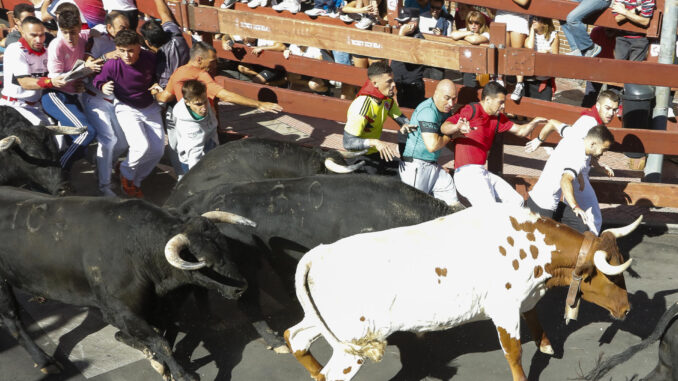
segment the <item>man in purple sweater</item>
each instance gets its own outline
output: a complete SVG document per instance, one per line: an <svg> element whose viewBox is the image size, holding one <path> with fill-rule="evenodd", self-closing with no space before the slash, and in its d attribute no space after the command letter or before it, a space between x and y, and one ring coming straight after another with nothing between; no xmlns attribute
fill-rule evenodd
<svg viewBox="0 0 678 381"><path fill-rule="evenodd" d="M144 197L140 189L142 180L150 174L163 155L164 149L164 135L161 109L154 99L149 90L154 84L156 68L156 59L154 54L141 48L141 37L132 30L121 30L114 39L119 58L107 61L103 66L101 72L93 79L93 85L107 95L114 94L116 98L114 106L116 115L129 146L128 158L120 166L122 191L131 196L139 198Z"/></svg>

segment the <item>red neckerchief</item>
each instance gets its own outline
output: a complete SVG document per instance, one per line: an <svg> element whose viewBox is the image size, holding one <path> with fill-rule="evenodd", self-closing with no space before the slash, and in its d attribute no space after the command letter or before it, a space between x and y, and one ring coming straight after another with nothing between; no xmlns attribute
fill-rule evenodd
<svg viewBox="0 0 678 381"><path fill-rule="evenodd" d="M43 55L46 51L43 47L43 50L41 51L36 51L32 49L26 40L22 37L19 40L19 41L22 45L28 52L29 54L33 54L39 56Z"/></svg>
<svg viewBox="0 0 678 381"><path fill-rule="evenodd" d="M380 102L388 98L382 94L379 90L378 88L377 88L368 80L363 86L358 93L357 96L365 95L370 96L375 98Z"/></svg>
<svg viewBox="0 0 678 381"><path fill-rule="evenodd" d="M596 105L595 105L581 113L582 116L590 116L595 118L596 122L600 125L604 125L604 124L601 118L597 109Z"/></svg>

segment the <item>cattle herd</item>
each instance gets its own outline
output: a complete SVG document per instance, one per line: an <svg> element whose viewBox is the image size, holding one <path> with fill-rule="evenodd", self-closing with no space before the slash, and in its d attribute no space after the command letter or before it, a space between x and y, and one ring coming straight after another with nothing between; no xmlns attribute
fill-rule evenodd
<svg viewBox="0 0 678 381"><path fill-rule="evenodd" d="M167 314L159 313L165 295L188 285L198 295L208 289L238 302L253 323L265 321L259 301L261 263L269 260L291 296L295 293L304 314L300 322L284 332L284 338L268 338L271 346L290 350L315 380L351 380L366 359L381 360L388 336L397 331L423 332L445 329L479 319L492 319L513 380L526 380L521 363L520 318L524 316L537 346L543 353L554 354L547 336L536 317L535 305L548 289L559 286L569 287L566 309L569 318L575 318L580 298L607 309L614 319L623 319L630 308L622 272L632 263L620 254L615 239L634 231L641 219L628 226L604 231L601 235L583 234L523 209L496 205L456 210L392 177L353 174L361 164L349 166L339 152L308 148L296 144L250 138L221 145L207 154L175 187L163 207L141 200L71 196L65 174L59 168L53 128L34 128L12 108L0 107L0 272L0 311L1 321L45 374L60 371L58 364L29 338L19 317L13 289L65 303L99 308L105 321L119 330L115 338L147 354L158 373L176 380L195 380L197 376L184 370L171 353L172 344L160 332L169 323ZM678 307L672 306L642 346L662 337L659 364L648 380L678 380L678 324L673 324ZM322 366L309 351L312 341L322 336L334 350L328 363ZM598 380L612 367L639 349L635 347L602 363L584 378Z"/></svg>

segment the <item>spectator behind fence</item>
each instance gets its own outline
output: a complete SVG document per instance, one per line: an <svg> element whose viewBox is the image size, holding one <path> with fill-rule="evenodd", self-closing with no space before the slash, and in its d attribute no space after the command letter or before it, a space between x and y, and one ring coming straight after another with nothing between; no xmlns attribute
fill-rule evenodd
<svg viewBox="0 0 678 381"><path fill-rule="evenodd" d="M477 45L489 42L489 29L486 23L486 19L484 15L477 11L471 11L467 13L465 24L467 27L452 32L451 37L455 40L463 40L475 45ZM463 85L469 87L478 87L478 83L476 79L476 75L472 73L463 73Z"/></svg>
<svg viewBox="0 0 678 381"><path fill-rule="evenodd" d="M124 14L128 18L130 25L130 30L136 31L137 29L139 18L139 13L137 8L135 4L135 0L102 0L104 8L107 12L118 11Z"/></svg>
<svg viewBox="0 0 678 381"><path fill-rule="evenodd" d="M552 19L533 16L529 35L525 42L525 48L533 49L539 53L545 53L558 54L559 50L559 42L558 33L555 29ZM527 77L527 86L524 93L527 97L551 101L556 90L554 77L543 76Z"/></svg>
<svg viewBox="0 0 678 381"><path fill-rule="evenodd" d="M600 26L592 28L590 35L591 39L597 44L601 46L601 52L598 56L598 58L604 58L613 59L616 41L616 30ZM599 94L601 92L603 84L598 82L586 81L585 94L582 100L581 107L590 108L595 104ZM620 89L620 88L612 86L607 87Z"/></svg>
<svg viewBox="0 0 678 381"><path fill-rule="evenodd" d="M419 29L421 33L448 36L452 34L454 19L444 9L444 0L429 0L429 10L420 14L419 21Z"/></svg>
<svg viewBox="0 0 678 381"><path fill-rule="evenodd" d="M24 19L29 16L35 16L35 10L33 4L23 3L19 3L13 8L14 27L10 30L5 39L0 42L0 46L7 48L12 43L19 41L21 37L21 26ZM54 38L53 34L47 33L45 35L45 47L49 46L49 44Z"/></svg>
<svg viewBox="0 0 678 381"><path fill-rule="evenodd" d="M425 100L425 91L423 78L425 66L420 64L409 63L393 60L392 59L391 64L396 85L398 105L401 107L416 108L419 104ZM418 28L419 21L418 10L414 8L401 8L400 13L396 19L399 24L399 35L404 36L410 36L416 38L423 38ZM404 144L405 136L402 142Z"/></svg>
<svg viewBox="0 0 678 381"><path fill-rule="evenodd" d="M343 22L350 22L353 15L359 15L359 19L355 26L360 29L370 29L373 25L381 23L385 18L386 14L386 3L382 0L355 0L347 3L342 7L341 12L344 14L339 17Z"/></svg>
<svg viewBox="0 0 678 381"><path fill-rule="evenodd" d="M251 78L253 82L260 84L274 85L275 86L284 84L286 82L284 71L279 69L265 67L260 65L240 64L236 67L240 73L246 75ZM251 54L258 57L264 50L282 52L287 48L283 43L270 40L261 39L257 39L256 47L251 49Z"/></svg>
<svg viewBox="0 0 678 381"><path fill-rule="evenodd" d="M580 3L577 7L568 14L566 20L566 24L561 24L561 28L567 39L570 47L572 51L568 55L591 57L595 57L599 55L601 51L601 47L592 41L587 31L587 25L582 22L583 19L590 15L601 11L610 6L610 0L573 0Z"/></svg>
<svg viewBox="0 0 678 381"><path fill-rule="evenodd" d="M649 25L655 8L655 0L616 0L612 5L612 10L615 17L615 21L620 24L627 22L646 29ZM620 31L617 37L614 54L616 59L634 61L645 61L647 57L649 47L649 43L647 38L644 34L624 31Z"/></svg>
<svg viewBox="0 0 678 381"><path fill-rule="evenodd" d="M526 39L529 33L528 15L500 10L497 10L494 20L495 23L502 23L506 24L507 40L509 47L514 48L523 48ZM519 101L524 93L524 77L520 75L516 75L516 86L510 97L515 101ZM513 2L524 8L529 2L529 0L513 0ZM497 81L503 85L502 76L499 76Z"/></svg>
<svg viewBox="0 0 678 381"><path fill-rule="evenodd" d="M459 30L467 27L466 21L469 12L476 11L480 12L485 19L485 24L488 25L492 22L492 16L491 12L487 9L483 7L479 7L461 3L457 2L454 17L454 29Z"/></svg>
<svg viewBox="0 0 678 381"><path fill-rule="evenodd" d="M315 93L323 95L331 95L329 85L327 80L321 78L302 75L294 73L287 73L287 77L290 87L295 86L293 85L301 86L305 89L309 89ZM290 44L290 46L283 52L285 59L289 59L290 55L298 56L320 60L324 60L323 52L318 48L314 47L300 46L296 44Z"/></svg>

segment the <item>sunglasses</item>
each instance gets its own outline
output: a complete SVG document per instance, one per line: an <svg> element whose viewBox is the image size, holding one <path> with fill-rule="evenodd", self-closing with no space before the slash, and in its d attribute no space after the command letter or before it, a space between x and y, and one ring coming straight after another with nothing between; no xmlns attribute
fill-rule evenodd
<svg viewBox="0 0 678 381"><path fill-rule="evenodd" d="M482 23L478 21L469 21L468 24L473 25L482 25Z"/></svg>

